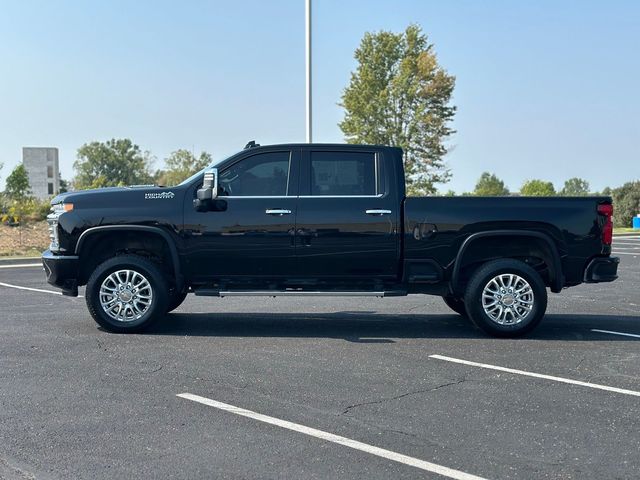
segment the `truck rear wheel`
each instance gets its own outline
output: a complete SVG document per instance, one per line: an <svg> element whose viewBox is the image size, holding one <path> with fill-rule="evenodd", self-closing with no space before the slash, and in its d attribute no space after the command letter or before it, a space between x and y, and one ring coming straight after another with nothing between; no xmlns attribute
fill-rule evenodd
<svg viewBox="0 0 640 480"><path fill-rule="evenodd" d="M442 296L443 299L447 306L457 313L461 315L466 317L467 314L464 302L461 298L456 297L452 296Z"/></svg>
<svg viewBox="0 0 640 480"><path fill-rule="evenodd" d="M121 333L137 332L146 328L159 318L164 316L167 310L168 294L167 283L160 269L152 262L145 258L133 255L125 255L112 258L99 265L89 278L86 289L86 301L90 314L99 325L112 332Z"/></svg>
<svg viewBox="0 0 640 480"><path fill-rule="evenodd" d="M513 259L502 259L488 262L480 267L472 276L467 286L464 298L466 309L470 319L482 330L491 335L501 337L515 337L524 335L534 329L540 322L545 314L547 303L547 294L545 285L541 277L535 270L524 263Z"/></svg>

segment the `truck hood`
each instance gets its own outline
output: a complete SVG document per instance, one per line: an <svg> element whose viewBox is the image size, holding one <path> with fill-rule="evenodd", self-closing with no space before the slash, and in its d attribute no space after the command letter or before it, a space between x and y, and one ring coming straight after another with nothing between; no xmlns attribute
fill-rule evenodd
<svg viewBox="0 0 640 480"><path fill-rule="evenodd" d="M52 205L60 203L73 203L80 207L85 206L96 206L100 205L107 206L106 204L110 203L125 207L129 205L135 205L139 206L146 200L169 200L175 198L177 194L178 187L162 187L147 185L145 186L115 187L110 187L61 193L51 200Z"/></svg>

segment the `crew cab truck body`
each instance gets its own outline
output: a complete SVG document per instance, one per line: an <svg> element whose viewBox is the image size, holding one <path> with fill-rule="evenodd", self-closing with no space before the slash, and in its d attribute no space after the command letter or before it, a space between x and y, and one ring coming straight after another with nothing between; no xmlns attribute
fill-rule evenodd
<svg viewBox="0 0 640 480"><path fill-rule="evenodd" d="M286 144L259 147L251 143L242 151L210 167L174 187L153 186L110 188L61 194L53 199L49 220L52 244L42 257L48 281L68 295L77 295L79 285L87 285L85 296L90 313L99 324L112 331L139 331L181 304L188 292L212 296L253 295L324 295L399 296L411 293L438 295L455 311L470 318L480 329L497 336L520 336L535 327L546 312L547 289L554 292L583 283L615 281L619 259L611 256L611 197L406 197L401 149L391 147L359 145Z"/></svg>

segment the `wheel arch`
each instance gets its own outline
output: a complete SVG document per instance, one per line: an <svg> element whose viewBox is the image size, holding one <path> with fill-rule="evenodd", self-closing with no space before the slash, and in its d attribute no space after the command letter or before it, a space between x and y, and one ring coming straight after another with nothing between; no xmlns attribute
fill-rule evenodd
<svg viewBox="0 0 640 480"><path fill-rule="evenodd" d="M543 257L547 264L549 271L549 286L552 292L556 293L561 291L563 287L564 281L561 258L557 247L551 238L547 235L541 232L524 230L494 230L473 233L466 238L461 245L456 255L454 262L451 276L450 287L452 294L456 295L460 295L463 290L461 274L463 267L469 263L469 253L472 247L482 241L495 240L499 238L509 238L522 237L527 238L530 242L534 241L544 246L543 251ZM480 260L487 261L492 258L488 257ZM508 256L502 258L513 258Z"/></svg>
<svg viewBox="0 0 640 480"><path fill-rule="evenodd" d="M171 263L171 268L176 284L176 288L182 289L184 282L181 270L180 261L175 243L168 232L158 227L142 225L106 225L100 226L92 227L82 232L78 239L75 249L75 255L79 257L82 263L82 255L88 246L88 240L105 234L109 234L119 232L136 232L154 236L161 239L162 243L167 250Z"/></svg>

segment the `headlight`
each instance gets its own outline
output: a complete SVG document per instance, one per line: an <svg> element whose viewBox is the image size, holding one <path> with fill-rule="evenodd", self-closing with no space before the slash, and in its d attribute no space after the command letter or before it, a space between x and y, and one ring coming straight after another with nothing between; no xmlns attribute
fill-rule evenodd
<svg viewBox="0 0 640 480"><path fill-rule="evenodd" d="M48 226L50 239L50 244L49 249L52 251L59 251L60 247L59 244L58 225L58 221L61 214L68 212L73 210L73 204L69 203L60 203L52 206L51 212L47 217Z"/></svg>
<svg viewBox="0 0 640 480"><path fill-rule="evenodd" d="M65 212L72 211L74 207L75 206L71 203L60 203L53 205L51 209L53 213L59 215Z"/></svg>

